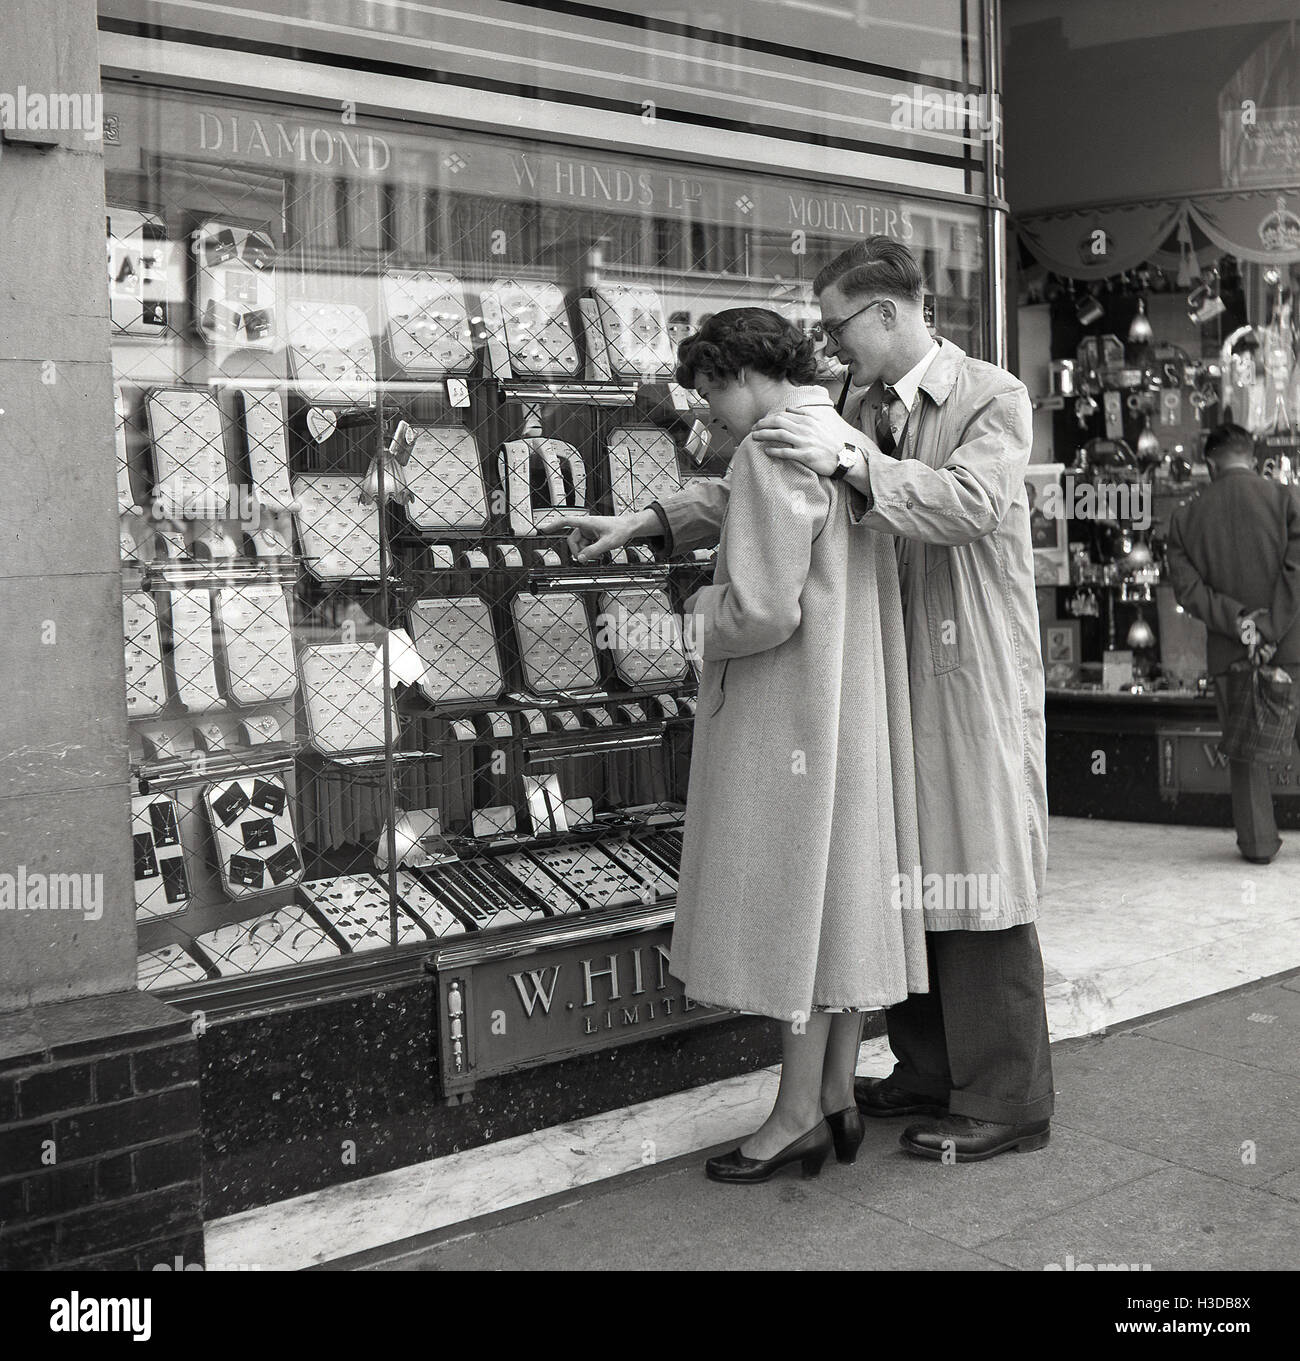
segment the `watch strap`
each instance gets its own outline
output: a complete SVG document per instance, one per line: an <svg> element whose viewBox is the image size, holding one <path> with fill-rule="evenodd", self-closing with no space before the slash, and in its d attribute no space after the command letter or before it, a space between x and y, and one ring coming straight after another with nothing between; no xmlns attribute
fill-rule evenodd
<svg viewBox="0 0 1300 1361"><path fill-rule="evenodd" d="M830 481L840 481L844 479L852 465L851 461L845 459L842 453L839 462L830 475ZM859 452L856 445L844 441L843 449L856 456Z"/></svg>

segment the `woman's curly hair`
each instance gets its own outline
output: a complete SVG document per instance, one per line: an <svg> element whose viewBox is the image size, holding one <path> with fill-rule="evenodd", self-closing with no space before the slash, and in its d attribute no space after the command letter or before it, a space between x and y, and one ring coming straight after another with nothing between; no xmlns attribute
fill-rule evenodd
<svg viewBox="0 0 1300 1361"><path fill-rule="evenodd" d="M715 313L704 320L699 330L680 344L675 378L683 387L694 388L697 373L720 379L733 379L744 369L753 370L775 379L806 385L816 380L817 364L813 342L797 327L773 311L759 308L734 308Z"/></svg>

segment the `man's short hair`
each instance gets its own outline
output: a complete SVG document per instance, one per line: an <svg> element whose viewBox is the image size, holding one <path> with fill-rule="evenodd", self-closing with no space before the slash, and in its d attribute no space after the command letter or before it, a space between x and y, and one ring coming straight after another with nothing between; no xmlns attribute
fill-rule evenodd
<svg viewBox="0 0 1300 1361"><path fill-rule="evenodd" d="M1205 459L1217 462L1227 461L1236 458L1254 461L1254 442L1252 434L1240 425L1228 423L1213 428L1207 436L1204 451Z"/></svg>
<svg viewBox="0 0 1300 1361"><path fill-rule="evenodd" d="M834 283L849 299L870 294L915 302L921 301L924 293L924 280L916 258L905 245L887 236L874 234L857 243L836 257L819 272L813 283L814 293L818 295Z"/></svg>

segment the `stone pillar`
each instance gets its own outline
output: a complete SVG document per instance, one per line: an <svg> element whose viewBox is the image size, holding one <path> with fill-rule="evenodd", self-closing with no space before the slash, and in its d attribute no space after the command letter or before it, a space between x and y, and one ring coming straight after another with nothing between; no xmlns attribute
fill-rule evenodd
<svg viewBox="0 0 1300 1361"><path fill-rule="evenodd" d="M139 1264L183 1238L188 1252L202 1251L194 1041L184 1017L136 991L134 918L102 157L94 117L101 109L95 0L61 0L53 17L48 6L7 5L0 49L0 178L0 656L3 660L0 706L0 1266Z"/></svg>

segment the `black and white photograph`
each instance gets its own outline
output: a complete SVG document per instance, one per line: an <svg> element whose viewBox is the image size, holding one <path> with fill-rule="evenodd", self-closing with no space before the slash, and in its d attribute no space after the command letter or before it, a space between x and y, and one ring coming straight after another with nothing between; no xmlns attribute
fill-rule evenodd
<svg viewBox="0 0 1300 1361"><path fill-rule="evenodd" d="M889 1272L893 1336L943 1296L991 1340L1021 1304L1017 1273L1048 1273L1039 1307L1085 1344L1133 1333L1281 1337L1282 1273L1300 1270L1300 29L1294 0L710 0L701 8L634 0L4 0L0 28L0 1289L15 1328L189 1345L200 1317L296 1318L294 1341L373 1344L376 1316L403 1299L388 1272L780 1274L810 1292L821 1273ZM349 1272L368 1292L340 1311L320 1273Z"/></svg>

